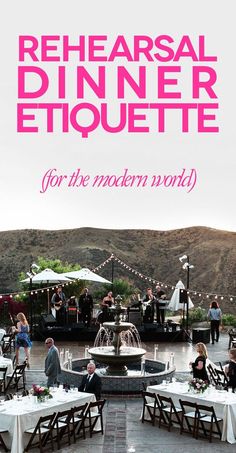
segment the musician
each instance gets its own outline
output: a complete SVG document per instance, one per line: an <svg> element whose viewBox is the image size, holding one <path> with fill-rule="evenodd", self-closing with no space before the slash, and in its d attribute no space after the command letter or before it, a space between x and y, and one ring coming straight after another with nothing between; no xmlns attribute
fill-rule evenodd
<svg viewBox="0 0 236 453"><path fill-rule="evenodd" d="M73 322L78 322L78 301L76 297L74 296L70 296L70 297L67 301L67 307L66 305L67 313L67 321L68 323Z"/></svg>
<svg viewBox="0 0 236 453"><path fill-rule="evenodd" d="M60 325L64 325L65 323L66 309L66 298L61 286L59 286L56 290L51 299L51 310L54 317L56 317L57 323Z"/></svg>
<svg viewBox="0 0 236 453"><path fill-rule="evenodd" d="M79 310L81 314L82 320L85 326L89 328L91 320L93 308L93 299L89 292L88 288L84 288L83 294L80 295L79 300Z"/></svg>
<svg viewBox="0 0 236 453"><path fill-rule="evenodd" d="M156 294L155 292L156 301L155 305L156 307L156 317L157 323L162 324L164 324L165 318L165 310L166 304L165 300L166 298L166 294L161 288L158 284L156 287Z"/></svg>
<svg viewBox="0 0 236 453"><path fill-rule="evenodd" d="M109 307L110 309L113 305L114 307L114 299L112 291L109 291L105 297L103 299L100 305L102 310L98 317L98 321L101 325L103 322L112 321L113 321L113 316L110 312L109 314Z"/></svg>
<svg viewBox="0 0 236 453"><path fill-rule="evenodd" d="M136 293L133 293L130 297L129 307L132 308L137 308L141 309L142 305L142 302L140 298L140 294Z"/></svg>
<svg viewBox="0 0 236 453"><path fill-rule="evenodd" d="M146 322L153 323L154 319L154 305L156 301L155 296L154 296L151 288L147 288L146 294L142 300L142 301L146 307L145 313L144 316L144 322Z"/></svg>

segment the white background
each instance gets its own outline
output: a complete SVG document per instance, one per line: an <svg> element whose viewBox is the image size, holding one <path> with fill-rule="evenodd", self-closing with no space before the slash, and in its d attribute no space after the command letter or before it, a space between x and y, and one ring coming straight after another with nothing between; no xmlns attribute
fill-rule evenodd
<svg viewBox="0 0 236 453"><path fill-rule="evenodd" d="M235 57L235 12L234 1L158 1L90 1L36 1L4 1L1 29L0 124L1 175L0 179L1 211L0 230L30 228L51 229L76 228L85 226L107 228L143 228L161 230L201 225L235 231L235 103L235 73L233 69ZM135 33L153 37L163 34L168 34L179 40L182 35L189 34L195 43L199 34L206 35L207 53L217 55L219 61L215 66L218 76L216 87L220 108L217 114L217 123L220 127L220 134L199 134L195 132L195 122L191 122L191 133L183 134L179 131L175 119L170 122L167 132L161 135L153 131L149 134L107 133L100 129L92 133L87 140L74 131L69 134L57 133L20 134L16 132L18 38L20 34L42 35L65 34L75 38L79 35L108 35L112 43L118 34L123 34L130 40ZM44 174L50 168L56 168L60 174L70 174L78 168L92 176L98 174L122 174L125 167L132 174L179 174L184 169L196 168L198 176L197 186L189 195L185 190L161 188L157 189L143 188L116 189L68 188L64 186L58 190L51 190L44 194L40 194L41 181ZM155 102L155 86L153 82L153 96L149 96L148 102ZM70 93L70 101L73 106L78 102ZM112 95L107 100L112 107Z"/></svg>

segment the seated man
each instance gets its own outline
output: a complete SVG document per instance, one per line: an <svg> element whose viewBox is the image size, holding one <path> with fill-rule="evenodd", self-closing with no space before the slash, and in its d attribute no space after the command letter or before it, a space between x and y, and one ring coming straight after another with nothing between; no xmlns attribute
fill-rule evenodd
<svg viewBox="0 0 236 453"><path fill-rule="evenodd" d="M78 390L82 392L93 393L98 401L101 397L101 390L102 384L100 376L95 372L96 368L95 364L93 362L89 362L87 366L87 370L88 374L83 376L82 381L78 389Z"/></svg>

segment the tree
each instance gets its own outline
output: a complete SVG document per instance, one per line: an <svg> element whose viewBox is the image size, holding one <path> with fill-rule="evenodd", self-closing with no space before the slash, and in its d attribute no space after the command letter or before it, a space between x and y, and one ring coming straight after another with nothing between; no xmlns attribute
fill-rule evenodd
<svg viewBox="0 0 236 453"><path fill-rule="evenodd" d="M37 265L41 268L37 271L40 272L46 269L51 269L55 272L60 273L64 273L78 270L82 267L78 264L72 264L67 262L63 263L60 259L48 259L44 257L37 257ZM73 295L78 297L83 289L86 285L86 281L79 281L77 280L74 282L64 286L63 290L68 298ZM37 309L38 314L43 312L46 308L47 302L45 297L45 293L37 292L37 303L34 304ZM20 300L29 301L29 295L21 293L16 300ZM33 290L47 286L53 286L52 284L48 285L42 284L33 284ZM19 281L23 280L27 278L27 274L22 272L19 276ZM24 290L28 292L29 288L28 282L23 284L21 284Z"/></svg>
<svg viewBox="0 0 236 453"><path fill-rule="evenodd" d="M129 298L132 294L136 292L141 292L135 288L133 284L126 279L114 279L113 285L112 289L112 285L106 284L102 285L100 289L95 292L95 296L99 299L102 300L105 295L110 291L112 290L114 297L115 297L119 294L123 299L123 303L124 303L128 302Z"/></svg>

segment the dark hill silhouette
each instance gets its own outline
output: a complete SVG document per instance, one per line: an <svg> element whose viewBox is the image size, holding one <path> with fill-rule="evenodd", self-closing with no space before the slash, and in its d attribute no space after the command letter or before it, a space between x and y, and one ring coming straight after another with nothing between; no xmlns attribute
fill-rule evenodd
<svg viewBox="0 0 236 453"><path fill-rule="evenodd" d="M178 257L187 253L195 267L191 272L190 285L192 289L205 292L236 295L236 281L235 277L236 263L236 233L203 227L192 227L183 229L167 231L139 230L113 230L90 228L51 231L41 230L20 230L0 232L0 293L14 291L19 287L17 282L20 271L27 271L31 262L36 261L38 256L43 256L49 258L58 258L62 260L88 267L92 269L101 263L113 253L124 262L146 275L161 281L174 284L181 278L186 283L186 274L182 269ZM115 263L115 278L128 277L131 281L135 279L134 273L127 273L127 270ZM111 278L111 267L103 267L100 273L107 278ZM227 311L231 311L236 302L232 303L227 299L222 303L227 306ZM148 283L136 279L135 284L143 290Z"/></svg>

